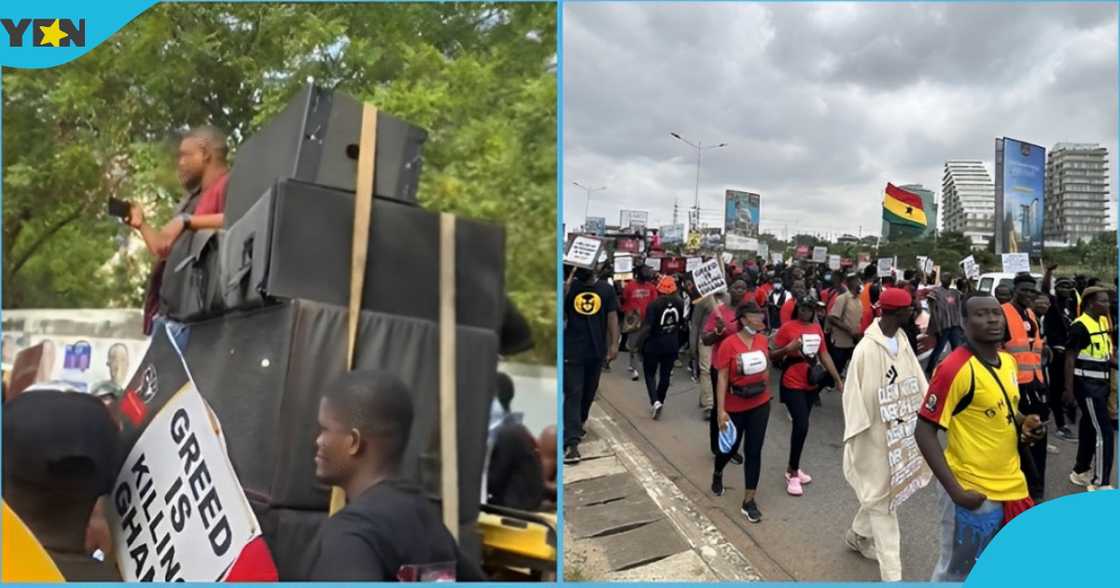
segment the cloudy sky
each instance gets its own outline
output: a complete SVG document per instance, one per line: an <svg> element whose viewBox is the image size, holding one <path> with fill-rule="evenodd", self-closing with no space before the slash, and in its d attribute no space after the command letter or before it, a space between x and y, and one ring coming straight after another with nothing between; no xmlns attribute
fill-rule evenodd
<svg viewBox="0 0 1120 588"><path fill-rule="evenodd" d="M774 232L845 232L879 234L884 184L922 183L939 194L945 159L980 159L993 172L994 137L1007 136L1049 147L1060 141L1101 143L1110 149L1113 201L1116 193L1117 111L1117 9L1116 5L1024 4L685 4L567 3L564 8L564 218L569 227L583 224L585 196L572 182L608 189L592 194L589 213L617 224L619 208L649 210L651 225L671 223L674 200L680 199L682 223L695 196L696 151L669 135L674 130L694 143L728 143L726 148L705 151L700 188L702 222L720 224L724 189L742 189L762 194L762 230Z"/></svg>

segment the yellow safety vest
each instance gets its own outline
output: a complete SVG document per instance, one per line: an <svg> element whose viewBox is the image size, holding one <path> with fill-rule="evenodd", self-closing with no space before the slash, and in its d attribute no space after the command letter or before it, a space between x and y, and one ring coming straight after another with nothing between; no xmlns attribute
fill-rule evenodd
<svg viewBox="0 0 1120 588"><path fill-rule="evenodd" d="M1108 380L1110 373L1110 362L1113 356L1113 347L1110 321L1107 316L1102 316L1096 321L1087 313L1081 315L1074 323L1080 323L1086 328L1090 336L1090 344L1079 351L1075 361L1074 376L1095 379Z"/></svg>

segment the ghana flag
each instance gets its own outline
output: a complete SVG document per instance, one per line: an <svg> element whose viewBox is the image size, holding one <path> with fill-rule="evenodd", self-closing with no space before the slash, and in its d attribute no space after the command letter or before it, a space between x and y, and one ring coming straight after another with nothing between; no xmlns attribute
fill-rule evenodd
<svg viewBox="0 0 1120 588"><path fill-rule="evenodd" d="M886 187L883 205L883 219L892 224L918 228L924 228L928 225L922 202L919 196L888 183Z"/></svg>

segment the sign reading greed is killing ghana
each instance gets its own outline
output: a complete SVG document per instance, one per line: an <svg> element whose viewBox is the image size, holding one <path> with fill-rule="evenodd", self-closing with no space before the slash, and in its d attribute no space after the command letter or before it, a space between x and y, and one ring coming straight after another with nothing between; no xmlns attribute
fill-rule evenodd
<svg viewBox="0 0 1120 588"><path fill-rule="evenodd" d="M219 423L193 383L179 350L164 330L159 330L117 407L123 446L127 453L111 492L108 516L119 568L124 581L276 581L277 573L258 524L230 462Z"/></svg>

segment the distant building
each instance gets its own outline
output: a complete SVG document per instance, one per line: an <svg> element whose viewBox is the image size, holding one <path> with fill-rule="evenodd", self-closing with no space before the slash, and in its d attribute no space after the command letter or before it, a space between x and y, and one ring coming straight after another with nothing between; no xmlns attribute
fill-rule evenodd
<svg viewBox="0 0 1120 588"><path fill-rule="evenodd" d="M1107 229L1107 217L1109 193L1108 149L1095 144L1058 143L1049 151L1046 168L1044 233L1046 241L1073 244L1080 240L1088 241Z"/></svg>
<svg viewBox="0 0 1120 588"><path fill-rule="evenodd" d="M849 234L844 234L837 239L837 243L841 245L858 245L860 241L859 237Z"/></svg>
<svg viewBox="0 0 1120 588"><path fill-rule="evenodd" d="M950 160L945 162L942 190L942 232L959 232L970 238L974 248L983 248L988 245L994 234L994 216L995 202L994 183L980 160Z"/></svg>
<svg viewBox="0 0 1120 588"><path fill-rule="evenodd" d="M881 238L883 242L907 238L928 237L934 237L937 231L937 213L938 209L935 192L931 191L920 184L899 185L899 188L915 194L921 198L927 221L927 227L920 231L914 228L892 225L884 220L882 225Z"/></svg>

